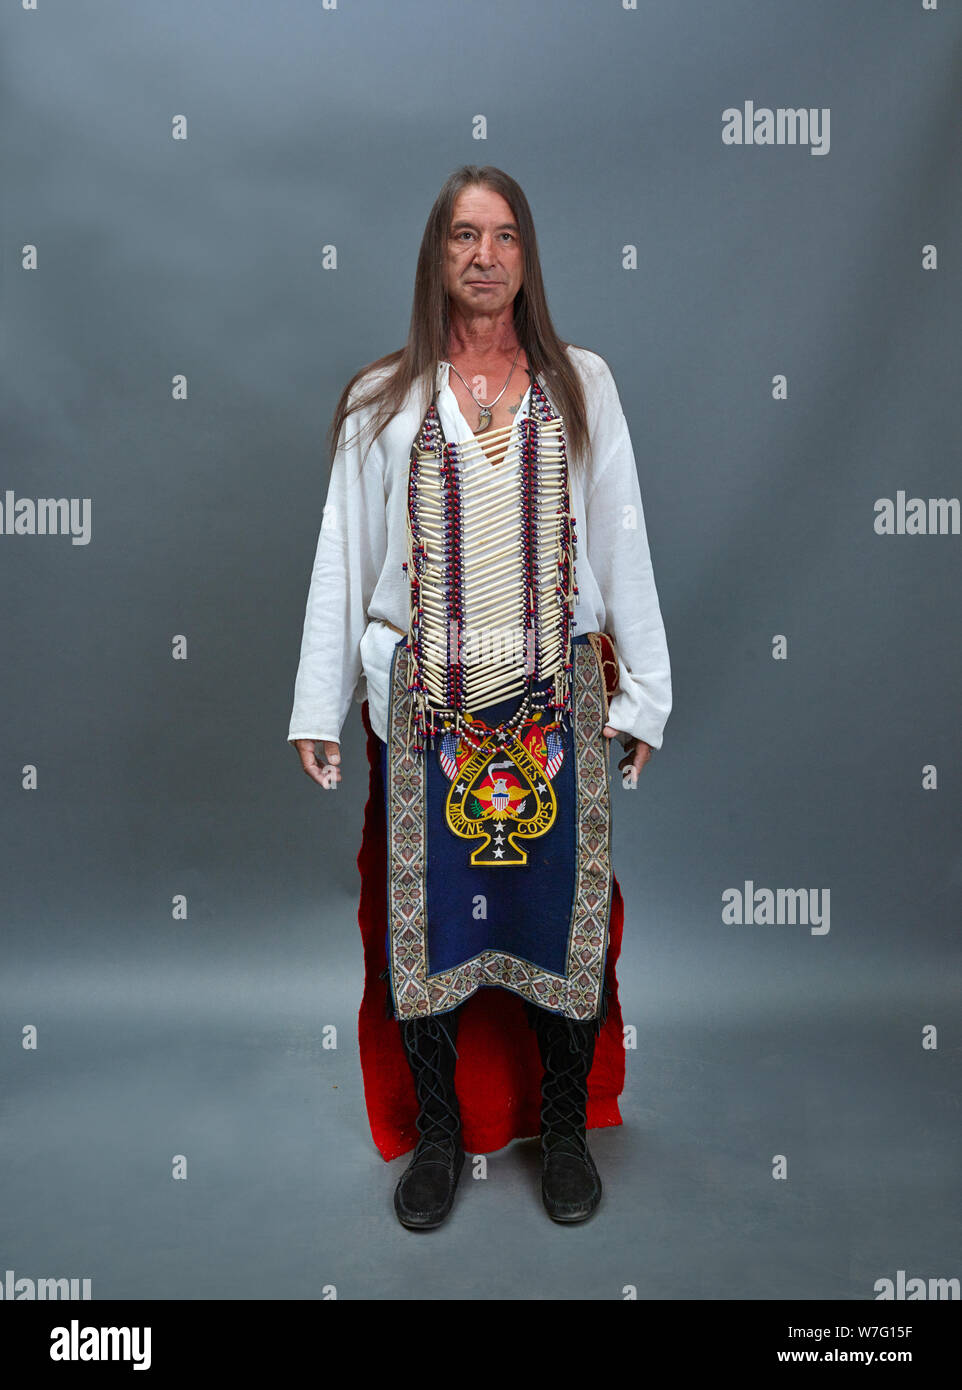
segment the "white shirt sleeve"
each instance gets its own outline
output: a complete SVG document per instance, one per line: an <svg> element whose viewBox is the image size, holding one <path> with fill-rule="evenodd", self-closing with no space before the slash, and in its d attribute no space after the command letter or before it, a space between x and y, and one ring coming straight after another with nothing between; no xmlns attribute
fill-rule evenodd
<svg viewBox="0 0 962 1390"><path fill-rule="evenodd" d="M361 440L357 429L362 419L356 411L345 419L336 450L310 580L288 738L288 742L301 738L340 742L341 731L362 674L360 642L368 623L368 607L386 557L387 542L386 504L380 440L371 447L369 429Z"/></svg>
<svg viewBox="0 0 962 1390"><path fill-rule="evenodd" d="M619 740L626 747L629 734L659 749L662 745L664 728L672 707L671 675L666 636L653 573L640 488L630 436L612 373L600 357L586 388L591 439L591 469L585 485L586 544L589 562L604 599L606 614L605 629L614 640L619 656L621 689L610 700L608 723L626 735Z"/></svg>

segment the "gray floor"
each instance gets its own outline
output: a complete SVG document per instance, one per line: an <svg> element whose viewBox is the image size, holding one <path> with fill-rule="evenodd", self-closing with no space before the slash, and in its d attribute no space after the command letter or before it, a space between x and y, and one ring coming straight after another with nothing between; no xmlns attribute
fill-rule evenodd
<svg viewBox="0 0 962 1390"><path fill-rule="evenodd" d="M784 998L727 994L723 1008L694 1007L691 988L662 974L656 991L622 990L626 1016L644 1012L636 1050L630 1052L623 1127L595 1134L593 1145L607 1197L591 1223L570 1230L552 1225L539 1206L537 1146L518 1142L489 1158L486 1180L472 1180L467 1166L453 1217L437 1233L409 1234L395 1223L390 1196L405 1159L386 1165L370 1143L354 1031L359 979L348 965L314 989L301 971L278 971L275 951L235 958L230 977L193 970L179 978L156 967L96 984L39 967L14 985L18 1004L4 1016L39 1024L39 1048L23 1052L17 1027L3 1052L3 1260L20 1277L91 1277L94 1298L320 1298L331 1285L340 1299L620 1299L629 1285L644 1299L872 1299L874 1281L902 1270L928 1278L958 1276L958 1046L922 1051L918 1024L937 1011L956 1017L957 1003L902 974L896 999L877 992L854 1002L842 988L802 1010L794 984ZM187 1181L171 1180L171 1162L178 1153L187 1158ZM325 1021L339 1028L336 1051L321 1046ZM787 1156L788 1180L772 1180L775 1154Z"/></svg>

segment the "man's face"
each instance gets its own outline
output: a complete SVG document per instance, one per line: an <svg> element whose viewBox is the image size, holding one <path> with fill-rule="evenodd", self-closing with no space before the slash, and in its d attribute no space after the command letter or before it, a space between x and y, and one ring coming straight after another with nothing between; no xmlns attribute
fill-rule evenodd
<svg viewBox="0 0 962 1390"><path fill-rule="evenodd" d="M456 196L445 258L445 286L450 298L465 316L480 314L495 314L512 304L523 279L520 234L509 205L501 195L484 186L467 186Z"/></svg>

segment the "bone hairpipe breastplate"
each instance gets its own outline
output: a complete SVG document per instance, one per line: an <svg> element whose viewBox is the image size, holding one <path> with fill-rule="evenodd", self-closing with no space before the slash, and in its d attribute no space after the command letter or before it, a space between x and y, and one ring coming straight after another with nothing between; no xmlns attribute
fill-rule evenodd
<svg viewBox="0 0 962 1390"><path fill-rule="evenodd" d="M446 720L462 729L478 711L514 696L530 710L534 682L553 681L552 695L539 703L559 713L569 709L576 536L570 506L565 438L562 420L533 376L529 413L510 425L461 442L445 440L434 400L412 445L408 492L409 577L411 586L411 616L408 644L420 735L431 737Z"/></svg>

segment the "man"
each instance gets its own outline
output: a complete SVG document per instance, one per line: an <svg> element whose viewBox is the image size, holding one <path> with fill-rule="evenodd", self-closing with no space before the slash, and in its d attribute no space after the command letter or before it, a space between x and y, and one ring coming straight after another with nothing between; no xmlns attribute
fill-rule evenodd
<svg viewBox="0 0 962 1390"><path fill-rule="evenodd" d="M671 706L670 668L630 439L614 381L602 357L558 339L548 311L530 208L517 182L495 167L464 166L447 179L429 216L419 254L408 343L355 375L340 399L331 428L333 467L308 598L289 734L308 776L326 789L341 782L340 732L355 691L364 692L372 793L359 862L369 997L377 981L415 1086L418 1143L394 1194L397 1217L409 1229L437 1227L450 1211L463 1164L465 1127L454 1075L516 1106L507 1134L531 1133L524 1109L525 1075L504 1071L525 1051L516 1030L522 1012L535 1036L541 1066L540 1119L543 1206L557 1222L582 1222L598 1207L602 1185L587 1145L589 1090L596 1040L613 1031L616 881L610 863L609 743L616 736L626 749L617 766L632 785L661 740ZM386 1045L373 1048L362 1011L362 1059L372 1124ZM383 810L385 845L374 847L374 816ZM595 1124L619 1122L615 1096ZM482 1131L482 1147L498 1147L504 1132ZM502 1013L484 1013L492 995ZM497 1039L511 1040L499 1062Z"/></svg>

